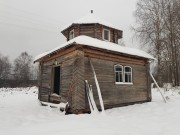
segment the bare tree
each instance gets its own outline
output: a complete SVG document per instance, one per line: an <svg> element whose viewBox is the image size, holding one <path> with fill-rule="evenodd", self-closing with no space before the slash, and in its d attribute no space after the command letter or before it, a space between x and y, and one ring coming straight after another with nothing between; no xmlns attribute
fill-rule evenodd
<svg viewBox="0 0 180 135"><path fill-rule="evenodd" d="M164 35L165 37L163 42L167 53L167 57L169 61L170 65L169 65L171 70L170 73L173 83L174 81L175 86L178 86L179 84L179 61L178 63L179 53L180 45L179 43L180 39L178 35L179 28L180 26L178 18L178 12L180 11L179 4L180 6L180 1L174 0L163 0L161 4L162 4L162 15L165 26L164 29Z"/></svg>
<svg viewBox="0 0 180 135"><path fill-rule="evenodd" d="M0 84L1 86L5 84L3 83L6 83L6 81L9 77L11 72L11 65L9 61L8 57L2 56L0 53Z"/></svg>
<svg viewBox="0 0 180 135"><path fill-rule="evenodd" d="M31 68L31 80L38 80L39 78L38 79L39 75L39 65L38 64L34 64Z"/></svg>
<svg viewBox="0 0 180 135"><path fill-rule="evenodd" d="M135 13L137 25L132 29L135 31L135 35L139 38L142 44L142 46L144 46L149 49L149 52L155 56L153 57L156 57L158 61L157 66L157 76L158 82L164 81L167 82L174 82L175 85L179 85L179 68L180 70L179 64L180 54L179 56L180 50L180 14L179 16L180 10L180 1L178 0L140 0L137 4L136 15Z"/></svg>
<svg viewBox="0 0 180 135"><path fill-rule="evenodd" d="M139 2L137 4L137 8L135 14L136 18L137 26L134 27L134 30L136 35L140 40L142 43L141 45L146 47L147 46L148 46L149 52L155 56L157 58L158 62L157 68L157 72L158 74L161 70L160 66L161 60L162 41L164 37L163 35L163 31L164 23L162 19L160 0L139 0ZM159 74L157 80L160 81Z"/></svg>
<svg viewBox="0 0 180 135"><path fill-rule="evenodd" d="M32 56L31 56L26 52L24 52L14 60L14 78L20 86L28 86L29 81L31 76L31 70L32 60Z"/></svg>

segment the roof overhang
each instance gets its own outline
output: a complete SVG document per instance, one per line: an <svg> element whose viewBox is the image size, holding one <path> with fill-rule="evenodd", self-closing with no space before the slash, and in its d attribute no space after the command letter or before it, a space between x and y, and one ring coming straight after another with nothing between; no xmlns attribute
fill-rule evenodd
<svg viewBox="0 0 180 135"><path fill-rule="evenodd" d="M76 45L77 44L85 46L88 46L100 49L109 51L114 52L121 54L125 54L127 57L127 55L133 57L131 56L136 57L143 58L151 60L155 60L156 59L147 53L143 51L137 49L121 46L117 44L109 42L103 41L86 36L79 36L75 38L49 51L39 55L34 59L34 62L37 62L41 60L45 57L49 56L49 58L52 54L57 53L64 48L66 48L74 44Z"/></svg>

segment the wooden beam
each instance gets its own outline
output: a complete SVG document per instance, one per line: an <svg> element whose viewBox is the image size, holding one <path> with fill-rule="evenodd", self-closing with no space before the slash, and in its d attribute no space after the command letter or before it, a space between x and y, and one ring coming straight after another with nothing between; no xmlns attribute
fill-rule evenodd
<svg viewBox="0 0 180 135"><path fill-rule="evenodd" d="M89 90L86 89L86 91L88 99L89 104L91 111L91 113L97 113L98 111L96 104L94 100L93 92L92 91L92 86L91 88L87 80L85 80L86 86L85 88L89 88L87 89Z"/></svg>
<svg viewBox="0 0 180 135"><path fill-rule="evenodd" d="M95 50L89 48L85 48L84 50L85 54L85 57L89 57L94 58L105 60L114 61L122 63L127 63L137 65L143 65L144 67L145 63L145 60L143 59L139 59L135 58L127 57L120 55L110 53L101 51Z"/></svg>
<svg viewBox="0 0 180 135"><path fill-rule="evenodd" d="M90 58L90 63L93 73L96 85L99 99L101 108L103 113L104 113L104 105L101 93L99 85L95 71L95 70L91 61L91 60Z"/></svg>
<svg viewBox="0 0 180 135"><path fill-rule="evenodd" d="M160 89L160 88L152 74L152 73L149 72L151 77L156 85L161 95L164 100L165 104L167 102L165 98Z"/></svg>

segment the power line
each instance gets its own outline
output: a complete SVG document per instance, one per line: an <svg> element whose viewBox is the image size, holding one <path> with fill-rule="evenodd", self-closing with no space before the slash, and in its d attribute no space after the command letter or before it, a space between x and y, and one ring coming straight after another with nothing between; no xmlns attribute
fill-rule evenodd
<svg viewBox="0 0 180 135"><path fill-rule="evenodd" d="M55 22L59 22L61 21L54 18L48 18L45 16L43 16L35 12L32 12L18 8L8 5L4 3L0 2L0 5L1 3L4 7L5 6L10 9L13 10L13 9L17 11L22 12L26 14L30 14L34 16L37 16L39 18L40 17L45 19L47 20L51 19L49 20L53 20L54 23ZM49 21L50 22L52 22L53 21Z"/></svg>
<svg viewBox="0 0 180 135"><path fill-rule="evenodd" d="M1 14L3 13L7 14L6 15L10 13L10 15L13 15L12 19L13 18L21 18L22 20L25 19L23 20L28 20L35 23L40 22L44 22L39 24L46 24L54 26L58 26L59 24L55 22L59 22L61 21L50 18L44 17L40 15L39 15L36 13L34 13L20 9L7 5L3 3L3 6L7 6L5 7L9 9L7 10L8 9L3 10L3 8L0 8ZM55 20L53 21L47 21L49 20ZM1 6L2 4L2 2L0 2ZM14 12L15 11L17 12Z"/></svg>
<svg viewBox="0 0 180 135"><path fill-rule="evenodd" d="M29 26L29 25L31 26L35 26L41 28L51 29L55 29L58 28L54 25L53 27L53 25L49 25L45 23L38 22L33 20L28 20L21 18L16 18L16 17L1 15L0 13L0 19L1 17L5 19L3 21L1 18L1 22L12 24L18 25L22 25L25 26L23 25Z"/></svg>
<svg viewBox="0 0 180 135"><path fill-rule="evenodd" d="M7 22L0 22L0 24L7 25L12 25L17 27L21 27L25 28L32 29L40 31L44 31L48 32L57 33L57 32L52 30L51 28L51 30L43 28L43 30L41 27L41 29L37 27L29 26L25 25L21 25L13 23Z"/></svg>

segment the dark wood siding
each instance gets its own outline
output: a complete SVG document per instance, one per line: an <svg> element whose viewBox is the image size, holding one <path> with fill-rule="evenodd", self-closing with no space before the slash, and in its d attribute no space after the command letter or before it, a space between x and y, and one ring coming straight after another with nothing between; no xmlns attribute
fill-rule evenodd
<svg viewBox="0 0 180 135"><path fill-rule="evenodd" d="M71 111L81 110L85 108L85 93L84 76L84 52L79 50L77 52L77 57L74 63L73 76L72 80L72 84L74 87L73 86L71 90L72 92L72 103L73 103L71 107Z"/></svg>
<svg viewBox="0 0 180 135"><path fill-rule="evenodd" d="M40 72L41 76L40 74L40 82L39 93L39 97L41 101L43 101L48 102L49 100L49 96L51 92L50 88L51 84L50 81L51 83L51 67L50 69L46 63L41 63L40 68L41 66L40 70L41 68Z"/></svg>
<svg viewBox="0 0 180 135"><path fill-rule="evenodd" d="M51 60L46 61L45 59L42 65L41 63L41 76L40 80L41 80L39 91L40 91L40 97L44 97L43 96L46 98L40 98L41 101L48 101L48 96L53 93L53 87L52 83L53 79L53 74L52 69L55 65L55 61L57 61L58 65L56 66L60 66L61 67L61 71L60 88L60 95L62 98L64 102L68 99L68 92L72 78L73 64L76 58L77 53L78 52L74 51L73 52L66 54L60 57L55 58Z"/></svg>
<svg viewBox="0 0 180 135"><path fill-rule="evenodd" d="M88 36L102 40L103 40L103 29L107 29L110 30L110 42L117 43L118 43L118 39L122 38L122 31L118 30L108 27L98 24L75 24L73 25L63 32L63 33L66 37L68 42L69 38L69 32L74 29L74 36L76 37L80 35L84 35Z"/></svg>
<svg viewBox="0 0 180 135"><path fill-rule="evenodd" d="M96 74L98 79L102 94L103 101L104 101L105 108L109 108L120 105L126 103L131 103L141 101L147 101L147 70L146 66L142 65L136 65L127 63L119 63L111 61L97 59L95 58L91 58L92 63L95 69ZM133 70L133 85L123 84L115 84L115 80L114 65L117 65L115 64L120 64L124 66L131 66ZM86 56L85 61L85 77L92 86L93 88L93 92L96 103L100 109L99 102L97 91L89 61L89 60ZM85 103L87 103L86 107L88 108L88 102Z"/></svg>
<svg viewBox="0 0 180 135"><path fill-rule="evenodd" d="M52 68L57 65L55 65L55 61L57 61L58 65L56 66L61 66L61 72L60 87L60 91L61 101L64 102L69 102L70 108L71 106L71 111L80 110L85 108L85 93L84 88L85 90L84 81L84 52L79 50L73 50L75 51L66 54L59 57L58 56L53 59L48 60L43 62L40 67L41 67L41 71L39 93L40 100L43 101L49 102L49 100L53 100L53 97L49 98L53 92L53 87L52 83L53 79L53 75Z"/></svg>
<svg viewBox="0 0 180 135"><path fill-rule="evenodd" d="M84 35L99 39L103 40L102 39L102 27L103 29L102 25L96 24L87 24L85 25L86 24L78 26L80 27L80 31L79 35Z"/></svg>
<svg viewBox="0 0 180 135"><path fill-rule="evenodd" d="M56 66L55 61L61 66L61 78L60 93L63 102L69 101L71 111L74 112L85 109L89 109L89 105L85 93L85 86L84 81L88 80L89 84L92 85L94 97L98 108L100 108L100 106L97 92L93 74L90 64L89 59L91 59L93 65L98 79L101 90L105 108L109 108L123 105L124 104L132 104L130 103L149 101L151 100L151 96L149 76L149 65L146 59L141 58L137 57L127 56L118 53L105 51L106 50L100 50L96 48L78 45L65 49L60 51L55 54L51 54L51 56L45 58L41 61L40 70L41 68L40 76L39 99L42 101L49 101L49 96L53 93L52 84L53 77L52 76L52 67ZM132 67L133 79L133 85L127 84L115 84L115 80L114 65L119 64L124 66L128 66Z"/></svg>
<svg viewBox="0 0 180 135"><path fill-rule="evenodd" d="M150 71L150 63L148 62L146 63L146 67L147 71L146 69L147 73L147 93L148 101L150 102L152 100L151 89L151 84Z"/></svg>
<svg viewBox="0 0 180 135"><path fill-rule="evenodd" d="M95 28L95 25L80 25L80 35L84 35L89 36L94 38L95 36L95 30L94 32Z"/></svg>

